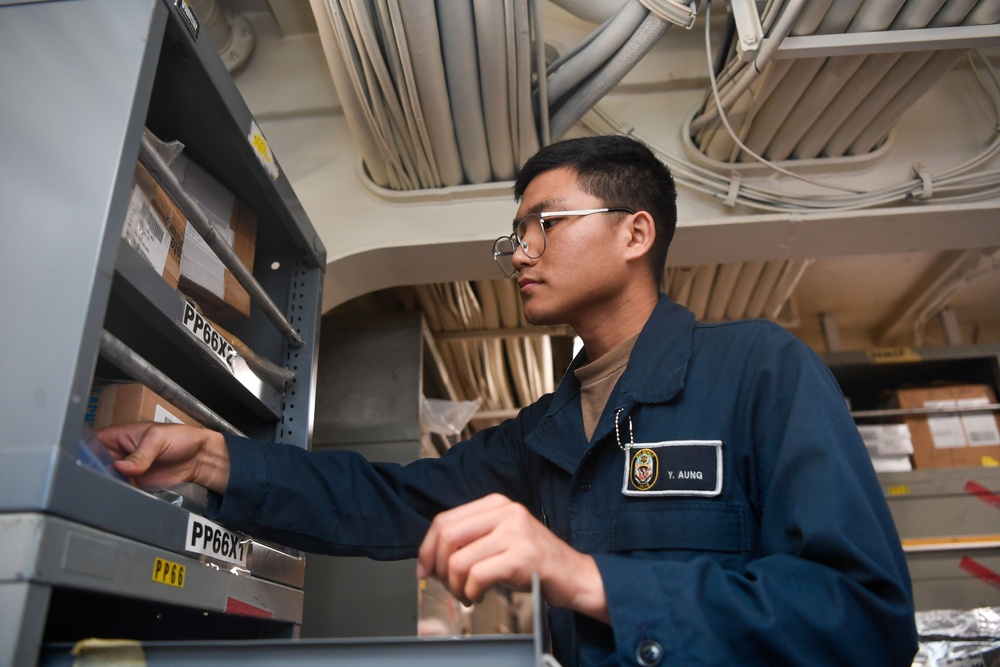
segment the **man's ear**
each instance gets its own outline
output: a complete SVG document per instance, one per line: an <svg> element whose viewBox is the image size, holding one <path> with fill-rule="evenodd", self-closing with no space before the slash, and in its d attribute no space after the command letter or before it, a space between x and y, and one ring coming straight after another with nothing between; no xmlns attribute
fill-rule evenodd
<svg viewBox="0 0 1000 667"><path fill-rule="evenodd" d="M628 235L626 247L626 260L629 261L643 258L649 253L655 240L656 230L654 221L651 215L645 211L640 211L626 218L625 225Z"/></svg>

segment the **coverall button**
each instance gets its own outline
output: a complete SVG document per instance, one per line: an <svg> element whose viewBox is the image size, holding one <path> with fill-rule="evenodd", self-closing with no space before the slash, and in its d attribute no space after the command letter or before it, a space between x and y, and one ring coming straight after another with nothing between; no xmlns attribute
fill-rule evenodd
<svg viewBox="0 0 1000 667"><path fill-rule="evenodd" d="M655 667L661 663L664 656L664 652L662 646L657 642L653 640L644 640L638 644L636 651L636 660L641 667Z"/></svg>
<svg viewBox="0 0 1000 667"><path fill-rule="evenodd" d="M586 492L590 490L591 486L589 483L583 483L580 487L582 491Z"/></svg>

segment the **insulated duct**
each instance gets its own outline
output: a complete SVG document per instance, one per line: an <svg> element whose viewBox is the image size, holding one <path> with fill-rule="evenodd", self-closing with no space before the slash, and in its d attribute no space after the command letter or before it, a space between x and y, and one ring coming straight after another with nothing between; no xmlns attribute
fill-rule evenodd
<svg viewBox="0 0 1000 667"><path fill-rule="evenodd" d="M511 179L521 154L534 152L539 144L531 88L534 64L529 0L486 1L478 0L454 0L439 12L434 3L420 0L311 0L325 54L353 136L360 148L367 176L378 186L400 191Z"/></svg>
<svg viewBox="0 0 1000 667"><path fill-rule="evenodd" d="M723 108L737 136L751 152L773 162L867 154L883 144L902 113L968 53L966 49L812 57L793 60L771 60L785 36L829 35L993 24L1000 20L1000 3L970 0L825 0L815 2L772 0L765 11L768 40L754 63L741 62L732 44L728 48L731 57L716 77ZM720 121L711 90L701 111L689 122L693 142L709 159L724 162L751 162L757 159L739 146Z"/></svg>
<svg viewBox="0 0 1000 667"><path fill-rule="evenodd" d="M553 139L557 140L567 133L598 101L621 81L624 77L653 46L666 31L670 24L652 14L648 14L644 19L630 40L603 66L579 88L578 92L561 107L551 119L550 130Z"/></svg>
<svg viewBox="0 0 1000 667"><path fill-rule="evenodd" d="M219 6L216 0L190 0L191 8L199 20L201 25L229 72L233 73L245 64L254 49L256 39L252 26L247 18L235 12L224 12Z"/></svg>
<svg viewBox="0 0 1000 667"><path fill-rule="evenodd" d="M660 287L677 303L691 310L699 321L717 322L749 318L766 318L787 327L799 325L792 295L806 270L813 260L809 259L755 261L702 265L694 267L668 267Z"/></svg>
<svg viewBox="0 0 1000 667"><path fill-rule="evenodd" d="M539 60L544 42L538 0L456 0L434 3L423 0L311 0L324 51L353 136L359 145L367 176L378 186L400 191L510 180L518 168L543 142L561 137L648 52L665 31L678 7L692 15L690 8L668 0L628 0L623 4L599 3L609 9L607 21L544 72ZM572 4L564 0L563 6L573 13Z"/></svg>
<svg viewBox="0 0 1000 667"><path fill-rule="evenodd" d="M587 39L580 50L573 52L569 58L562 58L548 67L548 96L550 107L594 71L595 67L605 62L618 51L634 33L648 13L645 7L636 0L628 0L619 11Z"/></svg>

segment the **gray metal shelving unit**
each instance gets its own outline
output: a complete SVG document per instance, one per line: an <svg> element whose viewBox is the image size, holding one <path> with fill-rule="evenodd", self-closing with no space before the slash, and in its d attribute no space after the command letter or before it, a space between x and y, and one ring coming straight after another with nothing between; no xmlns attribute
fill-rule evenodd
<svg viewBox="0 0 1000 667"><path fill-rule="evenodd" d="M310 447L325 250L276 160L269 163L253 138L255 122L206 35L191 22L184 0L87 0L36 2L0 1L0 61L3 65L0 111L0 216L4 240L0 247L0 304L5 312L0 360L5 377L0 396L0 549L0 665L35 664L43 641L71 641L93 635L179 640L294 637L301 619L304 557L293 550L240 538L243 558L239 563L191 551L186 540L193 513L77 463L77 450L93 377L123 377L128 374L100 354L102 333L109 332L239 430L252 437L302 447ZM216 362L181 323L184 301L120 237L144 126L161 138L183 142L185 152L251 207L258 217L254 276L304 343L294 346L255 303L247 320L225 326L258 354L297 373L282 389L245 380ZM157 578L156 566L185 569L183 581Z"/></svg>

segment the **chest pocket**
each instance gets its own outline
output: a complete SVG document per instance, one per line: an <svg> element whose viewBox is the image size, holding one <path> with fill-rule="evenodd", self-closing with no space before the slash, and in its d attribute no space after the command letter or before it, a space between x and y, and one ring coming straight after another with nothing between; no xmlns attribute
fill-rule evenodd
<svg viewBox="0 0 1000 667"><path fill-rule="evenodd" d="M751 548L749 513L746 507L735 505L693 501L652 500L639 503L626 503L615 508L612 526L611 552L674 550L731 553L748 552Z"/></svg>

